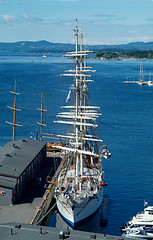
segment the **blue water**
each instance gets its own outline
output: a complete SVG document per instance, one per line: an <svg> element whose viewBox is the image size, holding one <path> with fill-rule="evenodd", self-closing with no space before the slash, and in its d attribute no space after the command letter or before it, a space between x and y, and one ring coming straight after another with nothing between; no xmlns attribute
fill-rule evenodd
<svg viewBox="0 0 153 240"><path fill-rule="evenodd" d="M103 168L105 172L105 179L108 185L104 190L104 200L101 209L90 219L79 227L80 230L85 230L102 233L106 230L106 233L120 235L120 227L134 215L138 212L143 210L143 206L144 200L148 201L150 205L153 205L153 87L145 86L140 86L136 84L123 84L122 81L131 80L138 80L139 74L140 61L105 61L92 59L88 62L97 71L91 76L95 81L89 89L89 94L92 99L91 104L97 105L101 107L102 117L99 123L99 134L112 153L112 157L108 160L103 160ZM14 79L17 78L17 90L21 93L17 98L17 107L21 107L22 111L17 113L17 122L23 124L23 127L16 127L16 139L18 139L32 136L35 137L37 132L39 133L39 126L35 123L40 120L40 112L35 109L40 107L41 92L44 94L44 107L48 110L44 117L44 121L47 125L43 132L56 133L62 131L58 125L53 126L53 121L61 106L65 104L66 99L71 80L60 76L67 69L71 68L73 64L72 60L64 58L60 55L51 54L48 59L43 59L41 55L23 55L17 54L11 55L0 55L0 146L12 140L12 126L5 123L5 120L12 122L13 117L12 110L8 109L6 105L13 106L13 96L9 91L14 89ZM143 61L145 79L148 80L153 67L153 61ZM102 226L101 219L106 219L106 227Z"/></svg>

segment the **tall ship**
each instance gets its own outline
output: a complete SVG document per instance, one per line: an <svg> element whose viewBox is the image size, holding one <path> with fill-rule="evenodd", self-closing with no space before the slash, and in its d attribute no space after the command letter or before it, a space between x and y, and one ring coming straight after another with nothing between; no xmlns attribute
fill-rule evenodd
<svg viewBox="0 0 153 240"><path fill-rule="evenodd" d="M62 152L62 156L65 163L65 166L60 173L58 179L55 191L55 196L59 212L67 223L73 228L93 214L100 208L103 198L103 188L106 184L104 181L104 173L102 169L102 157L109 158L111 154L105 145L103 149L102 140L97 137L96 131L97 125L96 121L101 115L99 107L90 105L88 97L88 85L94 81L89 78L91 77L90 73L95 72L91 67L87 67L87 55L92 51L83 50L83 39L82 30L79 35L79 30L76 19L76 26L74 30L75 34L75 52L68 52L66 56L74 59L75 64L74 69L68 70L62 75L64 76L71 77L73 81L67 97L65 106L61 107L62 111L57 116L56 123L69 125L69 131L64 135L55 135L57 136L66 139L64 146L53 146L63 151ZM68 104L72 94L73 96L74 103L70 105Z"/></svg>

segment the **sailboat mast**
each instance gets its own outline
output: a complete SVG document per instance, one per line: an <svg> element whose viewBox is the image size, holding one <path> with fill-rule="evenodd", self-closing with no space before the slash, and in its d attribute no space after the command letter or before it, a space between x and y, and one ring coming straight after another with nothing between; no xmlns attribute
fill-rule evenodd
<svg viewBox="0 0 153 240"><path fill-rule="evenodd" d="M43 93L41 96L41 119L40 132L40 141L42 141L42 131L43 117Z"/></svg>
<svg viewBox="0 0 153 240"><path fill-rule="evenodd" d="M82 75L80 75L80 106L82 106L82 99L83 95L82 88ZM83 36L82 31L81 29L80 38L80 52L84 51L83 50ZM82 60L82 56L80 56L80 71L82 74L83 65Z"/></svg>
<svg viewBox="0 0 153 240"><path fill-rule="evenodd" d="M80 108L82 105L83 93L83 89L82 74L80 77ZM83 172L83 156L81 152L80 157L80 174L82 178ZM83 50L83 37L82 30L81 28L80 39L80 52L84 51ZM82 73L83 66L82 59L82 55L80 58L80 72ZM83 132L83 127L81 124L80 129L80 131ZM81 191L81 181L80 183L80 186L79 187ZM81 150L82 148L84 146L81 146ZM80 121L83 122L83 119ZM81 138L84 136L80 136Z"/></svg>
<svg viewBox="0 0 153 240"><path fill-rule="evenodd" d="M16 140L15 139L15 129L16 115L16 80L15 78L15 83L14 96L14 106L13 119L13 137L12 141Z"/></svg>
<svg viewBox="0 0 153 240"><path fill-rule="evenodd" d="M45 124L43 124L43 111L48 111L44 109L43 108L43 94L41 94L41 107L39 110L38 108L36 109L41 111L41 119L40 123L38 122L36 123L40 125L40 141L42 141L42 127L47 125Z"/></svg>
<svg viewBox="0 0 153 240"><path fill-rule="evenodd" d="M10 122L6 121L6 123L13 125L13 132L12 141L15 141L15 127L18 126L24 126L20 124L16 124L16 111L21 111L21 109L17 109L16 106L16 95L18 95L20 94L16 92L16 78L15 80L15 84L14 91L9 91L14 94L14 106L13 107L7 106L9 108L13 110L13 122Z"/></svg>
<svg viewBox="0 0 153 240"><path fill-rule="evenodd" d="M143 71L143 67L141 63L140 64L140 81L143 81L144 79Z"/></svg>

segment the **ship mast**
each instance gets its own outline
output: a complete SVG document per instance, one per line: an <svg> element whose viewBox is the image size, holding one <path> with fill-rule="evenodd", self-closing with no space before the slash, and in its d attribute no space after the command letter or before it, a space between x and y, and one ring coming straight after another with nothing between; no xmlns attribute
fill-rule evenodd
<svg viewBox="0 0 153 240"><path fill-rule="evenodd" d="M76 21L76 28L74 29L75 33L76 49L75 48L76 54L76 68L75 66L76 73L76 77L75 82L76 86L75 86L76 102L76 119L78 116L78 93L79 89L78 86L79 88L78 83L78 57L77 55L78 51L78 32L79 32L77 24L77 18ZM78 184L79 178L78 180L79 172L79 154L80 153L76 152L76 185L78 185ZM79 143L78 139L79 127L77 124L75 127L76 128L75 133L76 131L76 148L78 148L78 143Z"/></svg>
<svg viewBox="0 0 153 240"><path fill-rule="evenodd" d="M41 108L38 108L36 109L41 111L41 121L36 123L40 125L40 141L42 141L42 127L47 125L45 124L43 124L43 112L48 110L43 109L43 94L41 94Z"/></svg>
<svg viewBox="0 0 153 240"><path fill-rule="evenodd" d="M96 72L90 68L86 66L86 55L92 51L87 51L83 50L83 35L81 30L80 39L80 44L78 42L78 33L79 31L77 23L77 18L76 21L76 26L74 30L75 34L75 52L69 52L64 56L70 57L75 59L75 69L67 70L65 72L62 76L68 76L73 77L74 84L73 91L74 89L75 104L71 106L64 106L60 107L65 110L57 115L58 118L63 118L66 120L57 120L53 122L58 123L67 124L73 126L73 133L67 133L66 136L62 135L63 138L69 139L69 146L53 146L64 151L69 152L73 157L75 154L75 183L76 189L81 189L81 183L80 179L83 175L83 161L87 156L99 157L99 153L95 152L95 149L90 146L92 146L91 142L95 143L104 141L91 134L90 135L90 130L97 127L96 120L101 114L96 111L100 109L99 107L87 105L86 98L87 100L87 89L88 91L87 84L89 82L93 82L93 80L90 80L91 75L88 74L88 72ZM79 45L81 46L79 50Z"/></svg>
<svg viewBox="0 0 153 240"><path fill-rule="evenodd" d="M82 76L80 76L80 107L84 104L82 104L83 98L83 87ZM80 175L82 179L83 171L83 154L80 153ZM83 38L82 29L81 27L80 40L80 52L84 51L83 50ZM84 128L86 127L81 125L80 128L80 140L85 142L86 141L82 139L83 138L82 134L83 136L83 128ZM80 58L80 71L81 73L83 69L82 56ZM81 182L80 180L79 188L81 191ZM84 121L82 118L81 123L85 122ZM80 108L80 110L82 113L82 108ZM82 151L83 150L83 146L81 146Z"/></svg>
<svg viewBox="0 0 153 240"><path fill-rule="evenodd" d="M18 126L22 126L24 125L16 124L16 111L21 111L21 109L17 109L16 106L16 95L20 95L20 93L17 93L16 90L16 80L15 78L15 83L14 92L12 91L9 92L13 94L14 94L14 107L6 106L9 108L13 110L13 123L11 122L6 121L6 123L13 125L13 134L12 141L15 141L15 127Z"/></svg>

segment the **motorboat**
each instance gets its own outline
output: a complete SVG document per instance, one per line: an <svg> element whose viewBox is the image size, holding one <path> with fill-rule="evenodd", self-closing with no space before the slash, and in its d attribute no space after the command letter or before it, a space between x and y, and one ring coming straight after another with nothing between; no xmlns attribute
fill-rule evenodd
<svg viewBox="0 0 153 240"><path fill-rule="evenodd" d="M133 217L132 220L128 221L122 228L121 226L121 231L123 234L132 233L137 229L138 230L143 229L146 233L150 235L152 234L153 234L153 211L153 206L149 206L145 207L143 212L135 214L137 215ZM147 204L145 201L145 205ZM152 235L152 239L153 237L153 235Z"/></svg>

